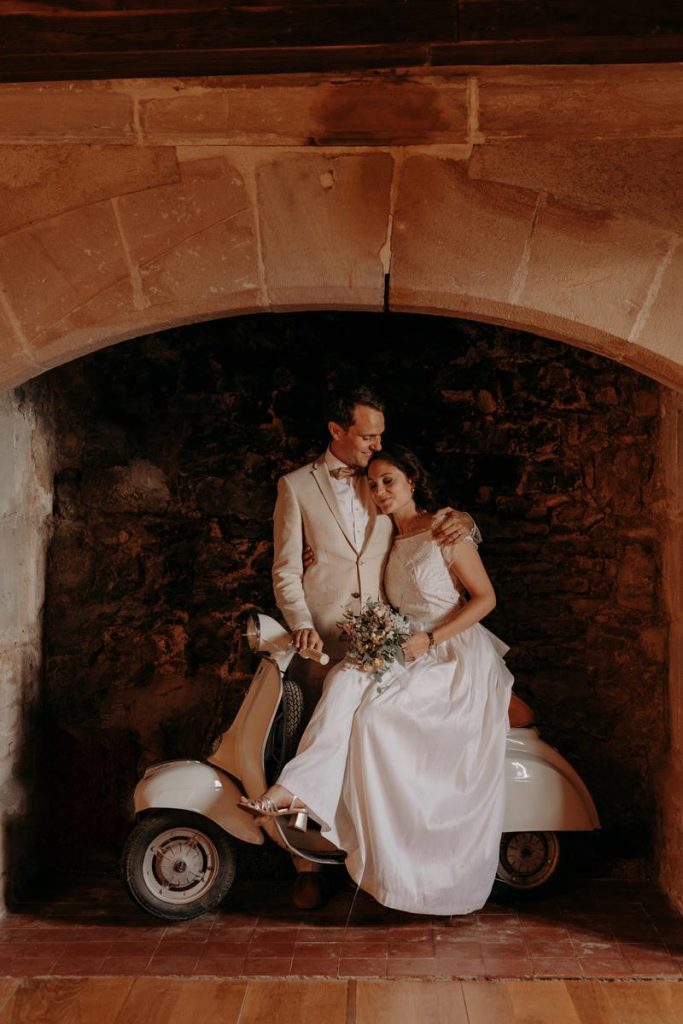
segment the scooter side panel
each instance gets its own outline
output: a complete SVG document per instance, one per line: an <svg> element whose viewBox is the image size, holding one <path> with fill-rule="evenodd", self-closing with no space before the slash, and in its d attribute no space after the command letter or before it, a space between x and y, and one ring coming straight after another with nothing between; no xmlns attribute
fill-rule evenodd
<svg viewBox="0 0 683 1024"><path fill-rule="evenodd" d="M276 663L265 656L261 662L238 713L231 726L224 735L218 748L208 759L211 763L228 772L241 781L248 796L259 797L267 787L263 767L263 761L265 744L282 695L281 673Z"/></svg>
<svg viewBox="0 0 683 1024"><path fill-rule="evenodd" d="M589 831L600 827L598 814L589 792L580 777L559 752L542 740L536 729L516 729L509 732L505 760L506 797L503 832L532 830Z"/></svg>
<svg viewBox="0 0 683 1024"><path fill-rule="evenodd" d="M235 783L223 773L210 765L196 761L173 761L150 767L136 787L134 794L134 805L136 813L152 809L181 809L199 814L213 821L234 837L259 846L265 842L261 829L254 824L253 816L237 807L241 794Z"/></svg>

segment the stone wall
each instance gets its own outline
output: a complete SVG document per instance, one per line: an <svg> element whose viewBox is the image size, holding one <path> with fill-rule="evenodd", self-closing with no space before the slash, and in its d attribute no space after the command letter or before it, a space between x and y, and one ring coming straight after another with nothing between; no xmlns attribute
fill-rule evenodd
<svg viewBox="0 0 683 1024"><path fill-rule="evenodd" d="M668 717L670 741L658 774L660 813L658 840L660 847L660 878L666 890L683 912L683 756L683 397L675 392L663 391L661 461L667 513L664 553L664 592L670 620L669 643L669 698Z"/></svg>
<svg viewBox="0 0 683 1024"><path fill-rule="evenodd" d="M52 478L50 448L45 425L25 395L18 392L0 397L0 816L0 913L35 865L35 854L42 820L43 792L37 784L39 691L42 656L42 619L46 551L52 504Z"/></svg>
<svg viewBox="0 0 683 1024"><path fill-rule="evenodd" d="M594 793L602 818L612 871L623 871L650 855L655 802L654 763L666 743L666 623L661 601L660 488L655 469L659 419L659 385L602 357L529 335L469 322L403 315L337 314L271 315L205 323L127 343L56 369L49 376L57 427L56 521L48 574L46 694L51 725L45 767L61 812L54 817L55 840L72 862L79 850L113 852L125 834L129 794L137 774L153 760L202 754L236 711L248 677L250 661L238 648L238 615L250 606L270 612L271 514L277 476L315 456L325 444L320 402L329 384L359 377L372 381L389 399L387 437L414 445L434 473L441 499L472 511L485 533L482 553L498 588L499 604L488 624L513 646L509 658L520 694L536 706L544 734L573 761Z"/></svg>

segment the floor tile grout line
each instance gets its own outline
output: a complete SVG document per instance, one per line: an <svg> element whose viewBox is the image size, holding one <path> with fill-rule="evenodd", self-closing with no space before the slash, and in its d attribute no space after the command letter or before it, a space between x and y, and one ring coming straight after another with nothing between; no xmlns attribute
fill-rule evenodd
<svg viewBox="0 0 683 1024"><path fill-rule="evenodd" d="M5 1000L0 1003L0 1012L3 1012L8 1005L10 1001L15 995L19 989L27 979L23 978L12 979L15 983L13 989L8 994Z"/></svg>
<svg viewBox="0 0 683 1024"><path fill-rule="evenodd" d="M237 1016L236 1017L234 1024L240 1024L244 1011L247 998L247 994L251 983L247 980L244 986L244 990L242 994L242 998Z"/></svg>
<svg viewBox="0 0 683 1024"><path fill-rule="evenodd" d="M125 1017L122 1017L123 1012L139 979L137 976L130 976L130 984L115 1019L111 1024L118 1024L119 1020L125 1023Z"/></svg>
<svg viewBox="0 0 683 1024"><path fill-rule="evenodd" d="M348 979L346 982L347 992L346 1017L345 1024L356 1024L357 1018L357 979Z"/></svg>

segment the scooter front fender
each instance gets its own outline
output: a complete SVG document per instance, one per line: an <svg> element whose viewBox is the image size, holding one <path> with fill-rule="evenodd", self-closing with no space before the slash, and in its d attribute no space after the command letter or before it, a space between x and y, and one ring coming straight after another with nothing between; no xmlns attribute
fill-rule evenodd
<svg viewBox="0 0 683 1024"><path fill-rule="evenodd" d="M254 823L253 816L238 807L239 800L242 794L234 782L222 771L204 762L187 760L178 760L151 766L137 784L134 794L134 805L136 814L153 809L180 809L194 812L210 819L230 834L243 841L259 845L264 843L264 833Z"/></svg>
<svg viewBox="0 0 683 1024"><path fill-rule="evenodd" d="M505 763L506 797L503 832L528 831L586 831L601 828L596 808L588 790L578 774L557 750L541 739L537 730L533 728L510 729L507 740Z"/></svg>

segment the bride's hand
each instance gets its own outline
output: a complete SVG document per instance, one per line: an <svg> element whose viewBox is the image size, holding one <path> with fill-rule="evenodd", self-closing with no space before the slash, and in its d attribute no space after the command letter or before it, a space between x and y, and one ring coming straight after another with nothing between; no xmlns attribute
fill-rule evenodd
<svg viewBox="0 0 683 1024"><path fill-rule="evenodd" d="M426 654L429 648L429 638L426 632L416 632L410 636L406 642L402 645L405 658L407 663L414 661Z"/></svg>

